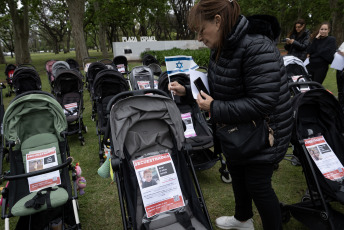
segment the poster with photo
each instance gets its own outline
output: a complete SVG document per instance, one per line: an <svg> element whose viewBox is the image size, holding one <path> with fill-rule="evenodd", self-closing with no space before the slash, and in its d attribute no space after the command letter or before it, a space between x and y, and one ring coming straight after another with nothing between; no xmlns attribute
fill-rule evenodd
<svg viewBox="0 0 344 230"><path fill-rule="evenodd" d="M295 82L306 82L306 81L302 75L296 75L291 77L294 83ZM297 87L298 91L299 89L301 93L303 93L310 90L309 86L305 85L301 85L300 87Z"/></svg>
<svg viewBox="0 0 344 230"><path fill-rule="evenodd" d="M330 147L323 136L319 136L313 138L305 139L305 146L309 154L322 174L328 179L335 181L342 181L344 178L344 167Z"/></svg>
<svg viewBox="0 0 344 230"><path fill-rule="evenodd" d="M142 197L143 202L146 213L148 218L161 213L177 208L185 206L179 182L173 162L170 155L167 151L166 153L139 159L133 161L134 166Z"/></svg>
<svg viewBox="0 0 344 230"><path fill-rule="evenodd" d="M49 168L58 165L57 156L55 147L46 149L34 151L29 152L26 156L26 165L27 173ZM30 192L37 191L47 187L50 187L61 184L60 172L57 170L52 172L36 176L30 177L28 178L29 188Z"/></svg>
<svg viewBox="0 0 344 230"><path fill-rule="evenodd" d="M151 87L150 86L150 82L148 81L137 81L138 86L140 90L146 89L150 89Z"/></svg>

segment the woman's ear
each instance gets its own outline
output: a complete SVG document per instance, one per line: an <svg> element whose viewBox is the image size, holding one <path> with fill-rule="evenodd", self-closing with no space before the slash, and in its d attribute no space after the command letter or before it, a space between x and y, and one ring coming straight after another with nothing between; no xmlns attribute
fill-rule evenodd
<svg viewBox="0 0 344 230"><path fill-rule="evenodd" d="M217 14L216 16L215 14L215 23L217 28L219 29L221 24L221 16Z"/></svg>

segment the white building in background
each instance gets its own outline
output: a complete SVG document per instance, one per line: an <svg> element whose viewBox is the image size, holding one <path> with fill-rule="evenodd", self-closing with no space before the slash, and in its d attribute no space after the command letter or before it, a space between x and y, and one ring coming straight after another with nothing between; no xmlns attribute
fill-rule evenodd
<svg viewBox="0 0 344 230"><path fill-rule="evenodd" d="M203 48L206 46L201 42L196 41L198 40L186 40L164 41L156 41L154 36L149 37L140 37L139 41L136 37L128 37L130 38L124 37L122 38L122 42L113 42L113 47L114 57L120 55L124 55L130 61L141 60L140 55L142 52L152 50L168 50L173 48L188 49L196 49Z"/></svg>

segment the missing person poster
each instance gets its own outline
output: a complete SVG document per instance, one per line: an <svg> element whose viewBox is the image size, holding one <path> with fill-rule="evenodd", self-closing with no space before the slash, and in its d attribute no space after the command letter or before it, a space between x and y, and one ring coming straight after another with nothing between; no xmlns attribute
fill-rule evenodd
<svg viewBox="0 0 344 230"><path fill-rule="evenodd" d="M145 210L148 218L160 213L162 213L185 205L184 202L178 179L173 162L169 153L165 152L167 153L157 155L135 160L133 162L140 189Z"/></svg>
<svg viewBox="0 0 344 230"><path fill-rule="evenodd" d="M150 81L137 81L138 86L140 90L146 89L150 89L151 88L150 83Z"/></svg>
<svg viewBox="0 0 344 230"><path fill-rule="evenodd" d="M335 181L342 181L344 177L344 167L330 147L323 136L318 136L320 137L316 137L304 140L308 152L314 161L318 168L325 177L326 178Z"/></svg>
<svg viewBox="0 0 344 230"><path fill-rule="evenodd" d="M42 150L33 151L29 152L26 156L26 168L28 173L33 172L59 165L58 164L57 157L55 146L51 148ZM52 172L39 175L28 178L29 188L30 192L37 191L47 187L50 187L61 184L60 172L57 170Z"/></svg>
<svg viewBox="0 0 344 230"><path fill-rule="evenodd" d="M65 110L64 108L64 113L66 116L77 115L78 109L78 107L77 102L73 102L75 103L65 104L64 106Z"/></svg>

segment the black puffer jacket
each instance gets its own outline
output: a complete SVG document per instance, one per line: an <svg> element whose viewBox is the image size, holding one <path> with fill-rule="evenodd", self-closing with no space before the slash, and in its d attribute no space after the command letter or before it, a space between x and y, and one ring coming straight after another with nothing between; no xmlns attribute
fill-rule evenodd
<svg viewBox="0 0 344 230"><path fill-rule="evenodd" d="M212 51L209 63L208 77L211 95L214 99L211 105L211 118L213 123L233 124L244 123L262 118L267 114L270 118L270 126L274 131L275 142L273 147L266 149L261 153L243 161L232 161L229 154L228 159L233 163L275 163L280 161L283 157L288 147L291 135L292 119L292 111L288 86L283 61L277 48L273 41L279 36L279 25L275 18L262 16L252 17L248 19L241 15L239 20L229 36L228 35L218 61L215 60L215 52ZM275 20L275 24L270 24L272 18ZM257 31L266 35L257 34Z"/></svg>
<svg viewBox="0 0 344 230"><path fill-rule="evenodd" d="M295 35L297 34L292 34L290 37L290 39L294 39L294 42L291 44L286 44L284 47L288 52L289 55L292 55L297 57L303 61L306 59L307 55L307 48L309 47L310 43L310 33L307 29L299 36Z"/></svg>

